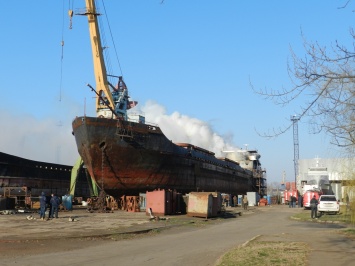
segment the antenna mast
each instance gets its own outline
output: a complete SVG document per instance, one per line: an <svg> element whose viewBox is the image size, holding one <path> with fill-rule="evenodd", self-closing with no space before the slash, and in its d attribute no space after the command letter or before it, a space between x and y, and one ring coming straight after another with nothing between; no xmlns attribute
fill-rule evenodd
<svg viewBox="0 0 355 266"><path fill-rule="evenodd" d="M299 173L298 170L299 151L299 147L298 128L298 121L300 120L299 116L293 115L292 117L291 115L291 120L293 123L293 133L294 151L294 164L295 182L295 186L297 190L297 178Z"/></svg>

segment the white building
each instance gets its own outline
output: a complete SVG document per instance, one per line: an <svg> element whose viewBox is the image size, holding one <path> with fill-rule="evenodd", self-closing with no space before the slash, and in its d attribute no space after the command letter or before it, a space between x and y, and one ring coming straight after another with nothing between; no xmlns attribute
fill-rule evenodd
<svg viewBox="0 0 355 266"><path fill-rule="evenodd" d="M319 189L324 189L330 193L336 195L337 199L341 201L345 201L346 195L348 193L352 193L354 192L349 192L348 181L355 179L355 158L330 158L326 159L320 158L316 158L312 159L301 159L298 161L299 169L299 175L297 179L297 189L301 192L305 189L309 189L310 184L314 185L314 181L309 180L315 180L314 176L318 177L318 180L324 180L318 186ZM330 182L324 182L327 178ZM315 188L317 189L317 184L315 184Z"/></svg>

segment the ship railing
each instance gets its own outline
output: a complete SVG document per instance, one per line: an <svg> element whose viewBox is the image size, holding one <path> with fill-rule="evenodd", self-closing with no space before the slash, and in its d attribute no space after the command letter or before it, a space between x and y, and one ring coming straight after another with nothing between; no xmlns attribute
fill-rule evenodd
<svg viewBox="0 0 355 266"><path fill-rule="evenodd" d="M151 122L146 122L145 125L146 125L159 128L159 125L155 123Z"/></svg>
<svg viewBox="0 0 355 266"><path fill-rule="evenodd" d="M142 124L153 127L159 128L159 125L155 123L151 122L144 121L144 123L141 123L138 118L135 118L129 117L128 122L139 123L137 124Z"/></svg>

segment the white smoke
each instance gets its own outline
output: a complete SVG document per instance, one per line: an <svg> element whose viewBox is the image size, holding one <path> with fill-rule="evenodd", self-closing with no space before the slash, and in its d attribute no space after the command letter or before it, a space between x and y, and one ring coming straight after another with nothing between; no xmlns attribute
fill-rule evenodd
<svg viewBox="0 0 355 266"><path fill-rule="evenodd" d="M222 153L223 150L236 150L237 148L232 144L230 140L232 136L227 137L223 137L214 132L211 125L204 121L181 114L178 112L174 112L170 115L166 114L166 109L162 106L149 100L141 109L145 114L147 122L157 124L162 130L166 137L176 143L189 143L200 147L215 153L217 157L224 156Z"/></svg>
<svg viewBox="0 0 355 266"><path fill-rule="evenodd" d="M20 114L22 115L11 114L1 109L0 116L0 120L2 125L0 134L1 138L0 143L0 152L2 152L32 160L63 164L73 165L79 156L76 148L74 136L71 133L71 120L67 121L59 121L55 119L48 118L40 120L29 114Z"/></svg>

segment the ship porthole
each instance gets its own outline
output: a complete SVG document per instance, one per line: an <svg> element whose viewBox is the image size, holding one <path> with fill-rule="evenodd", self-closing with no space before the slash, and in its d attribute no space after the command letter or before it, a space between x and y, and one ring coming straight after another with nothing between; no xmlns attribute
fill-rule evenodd
<svg viewBox="0 0 355 266"><path fill-rule="evenodd" d="M99 145L100 149L105 149L106 143L105 142L101 142Z"/></svg>

